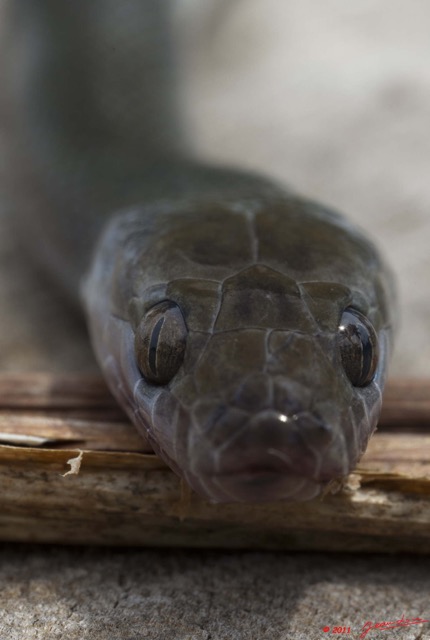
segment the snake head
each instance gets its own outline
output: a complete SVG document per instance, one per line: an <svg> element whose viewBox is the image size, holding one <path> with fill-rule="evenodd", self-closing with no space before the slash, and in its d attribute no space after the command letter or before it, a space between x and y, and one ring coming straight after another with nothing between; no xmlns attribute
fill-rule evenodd
<svg viewBox="0 0 430 640"><path fill-rule="evenodd" d="M297 200L278 202L250 203L248 207L229 202L212 206L189 204L171 211L167 206L151 217L141 210L119 217L104 240L99 254L118 255L109 272L96 263L87 284L87 301L94 342L111 389L161 457L202 496L213 501L254 502L281 500L308 500L318 495L331 481L348 475L362 454L379 416L391 331L385 272L377 253L360 232L334 215Z"/></svg>

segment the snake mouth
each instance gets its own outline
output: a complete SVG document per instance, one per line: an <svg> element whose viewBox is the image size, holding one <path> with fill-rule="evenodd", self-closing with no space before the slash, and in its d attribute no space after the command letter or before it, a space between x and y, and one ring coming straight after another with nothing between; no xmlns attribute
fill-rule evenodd
<svg viewBox="0 0 430 640"><path fill-rule="evenodd" d="M254 502L301 501L311 500L320 494L330 481L345 476L343 469L335 465L329 469L320 469L317 461L308 465L304 460L302 464L289 464L284 460L274 457L270 462L259 464L239 465L236 469L222 470L218 473L203 474L201 479L204 486L217 496L223 494L222 498L215 498L223 501Z"/></svg>

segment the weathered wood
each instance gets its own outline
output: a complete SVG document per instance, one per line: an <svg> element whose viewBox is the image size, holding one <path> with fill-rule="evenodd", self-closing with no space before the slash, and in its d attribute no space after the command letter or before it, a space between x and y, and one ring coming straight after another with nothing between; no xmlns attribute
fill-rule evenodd
<svg viewBox="0 0 430 640"><path fill-rule="evenodd" d="M393 381L387 391L380 431L373 438L363 461L337 492L305 504L221 505L207 503L188 490L154 454L117 407L102 381L97 377L53 376L44 374L0 375L0 540L75 543L305 549L376 550L430 552L430 433L424 433L430 425L429 381Z"/></svg>

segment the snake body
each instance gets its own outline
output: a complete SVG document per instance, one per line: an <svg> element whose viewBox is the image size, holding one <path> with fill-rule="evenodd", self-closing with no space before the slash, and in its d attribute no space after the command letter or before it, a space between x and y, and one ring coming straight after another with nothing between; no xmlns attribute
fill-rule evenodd
<svg viewBox="0 0 430 640"><path fill-rule="evenodd" d="M392 276L373 244L347 219L264 178L232 169L210 167L188 158L175 123L173 64L169 46L168 2L95 0L25 0L7 5L5 45L10 65L2 63L4 94L2 104L3 140L7 153L8 200L30 246L71 295L83 304L94 349L110 389L158 454L203 497L219 502L289 500L308 500L319 494L328 483L349 473L363 453L378 420L391 343L394 310Z"/></svg>

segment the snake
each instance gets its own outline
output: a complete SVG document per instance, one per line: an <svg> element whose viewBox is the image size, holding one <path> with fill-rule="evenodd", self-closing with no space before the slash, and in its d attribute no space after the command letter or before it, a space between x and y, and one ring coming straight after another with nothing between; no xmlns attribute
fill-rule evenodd
<svg viewBox="0 0 430 640"><path fill-rule="evenodd" d="M110 390L156 453L202 498L213 503L309 501L350 473L360 459L377 424L395 325L395 289L391 270L368 235L344 216L263 176L232 167L211 165L194 156L181 126L170 3L145 0L24 0L2 3L1 105L2 145L6 158L3 185L7 204L29 254L43 265L85 316L93 349Z"/></svg>

